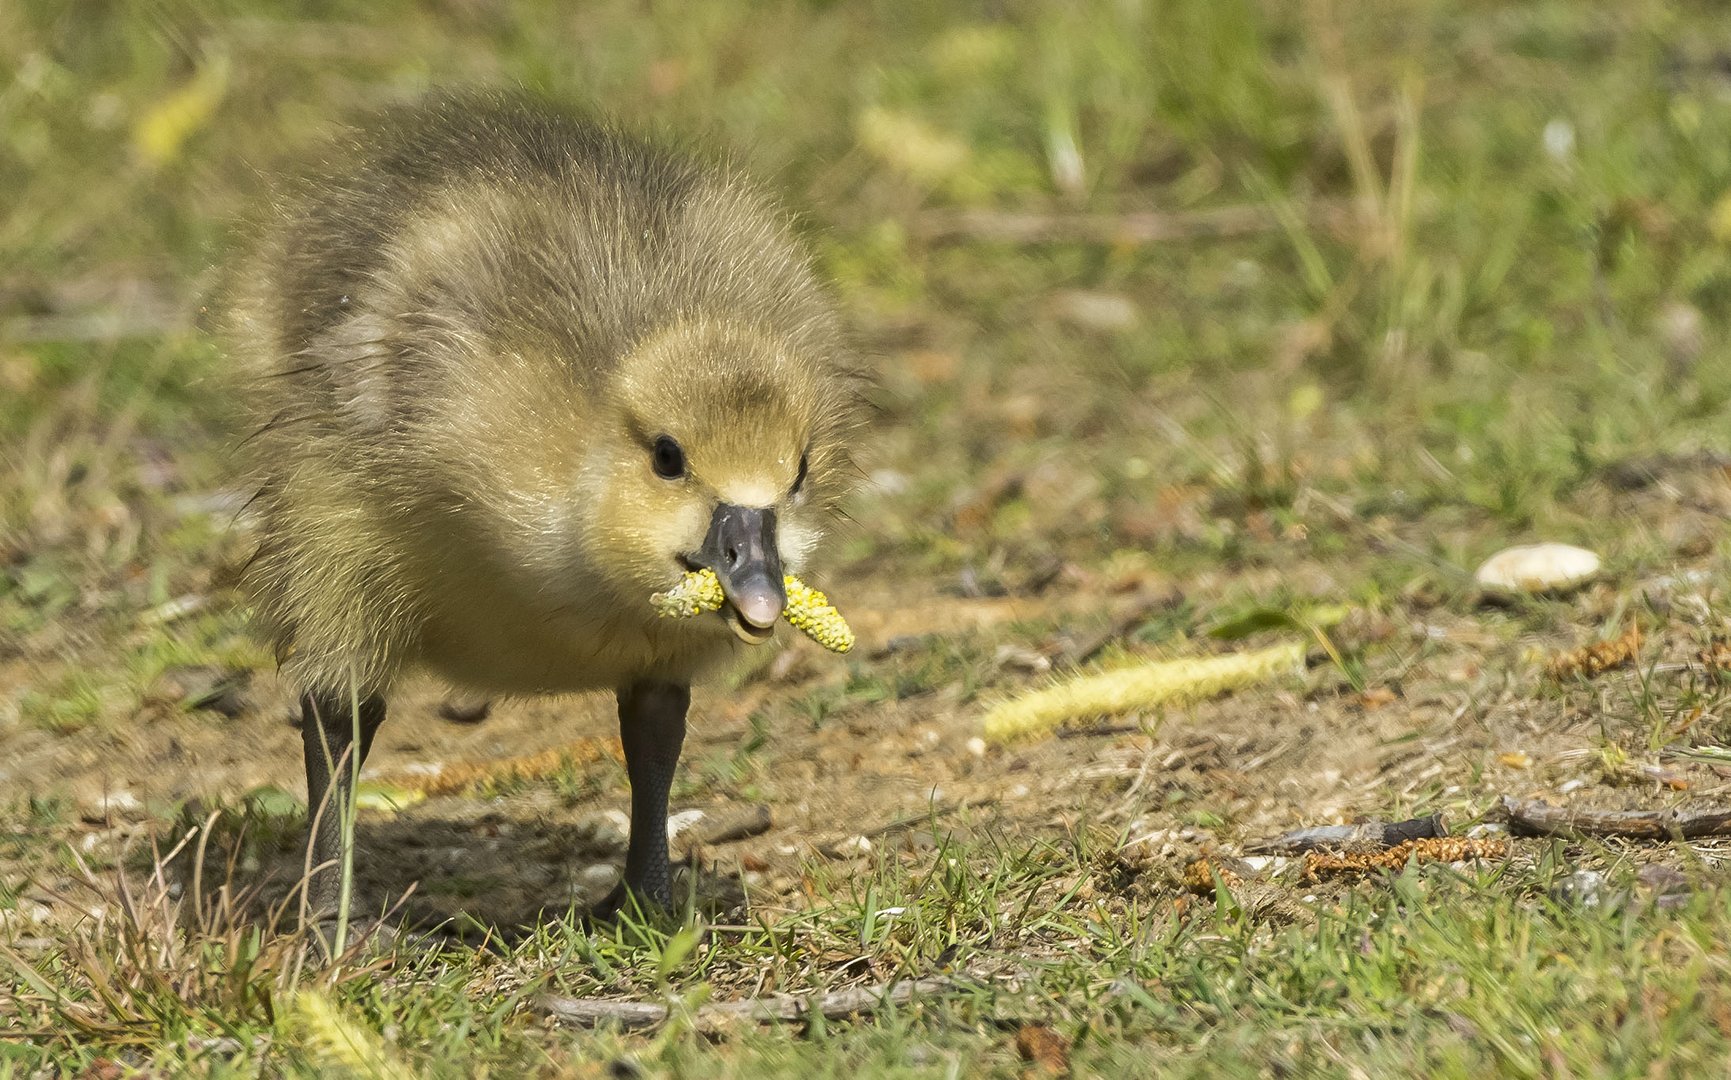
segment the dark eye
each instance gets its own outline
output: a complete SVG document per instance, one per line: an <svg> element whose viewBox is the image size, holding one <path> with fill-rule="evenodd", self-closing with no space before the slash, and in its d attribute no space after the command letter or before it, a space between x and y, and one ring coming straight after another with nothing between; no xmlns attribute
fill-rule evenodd
<svg viewBox="0 0 1731 1080"><path fill-rule="evenodd" d="M798 494L802 488L807 476L809 460L809 452L801 456L796 477L791 489L791 494Z"/></svg>
<svg viewBox="0 0 1731 1080"><path fill-rule="evenodd" d="M686 463L684 454L678 443L671 436L661 435L655 441L652 448L652 465L657 475L667 479L678 479L686 473Z"/></svg>

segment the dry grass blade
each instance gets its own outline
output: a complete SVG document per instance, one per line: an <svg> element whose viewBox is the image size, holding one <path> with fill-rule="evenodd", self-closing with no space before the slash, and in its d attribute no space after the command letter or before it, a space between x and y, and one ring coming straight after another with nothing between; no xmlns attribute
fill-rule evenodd
<svg viewBox="0 0 1731 1080"><path fill-rule="evenodd" d="M212 895L203 894L201 876L189 892L179 891L167 867L190 846L202 853L210 821L187 831L169 851L153 850L150 868L140 881L126 871L124 858L111 879L97 874L73 851L79 896L55 896L58 906L85 914L57 934L55 950L27 960L15 950L0 946L0 962L12 968L24 990L0 1001L0 1025L44 1031L43 1039L74 1044L90 1038L139 1047L159 1046L177 1030L205 1028L224 1035L246 1025L269 1025L273 1019L273 998L294 988L303 974L307 940L303 933L281 931L290 897L257 918L248 913L261 909L256 890L233 890L226 882ZM326 973L327 981L338 982L370 974L371 967L352 964Z"/></svg>

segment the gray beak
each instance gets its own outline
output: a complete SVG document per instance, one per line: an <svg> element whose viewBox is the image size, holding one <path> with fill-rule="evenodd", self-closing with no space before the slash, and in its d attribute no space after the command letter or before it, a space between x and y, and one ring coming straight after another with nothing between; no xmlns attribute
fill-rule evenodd
<svg viewBox="0 0 1731 1080"><path fill-rule="evenodd" d="M769 639L786 603L783 573L776 538L776 516L773 508L755 509L722 503L715 509L705 542L692 561L715 572L728 603L726 613L736 634L747 643L760 644Z"/></svg>

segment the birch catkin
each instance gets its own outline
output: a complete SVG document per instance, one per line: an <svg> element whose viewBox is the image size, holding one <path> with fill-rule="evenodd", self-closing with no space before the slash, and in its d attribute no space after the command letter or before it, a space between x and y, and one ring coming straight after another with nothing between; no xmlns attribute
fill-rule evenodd
<svg viewBox="0 0 1731 1080"><path fill-rule="evenodd" d="M1292 642L1254 651L1222 656L1184 658L1138 665L1075 678L996 704L982 718L983 736L1000 743L1045 734L1068 721L1129 713L1162 705L1195 701L1302 671L1305 649L1302 642Z"/></svg>

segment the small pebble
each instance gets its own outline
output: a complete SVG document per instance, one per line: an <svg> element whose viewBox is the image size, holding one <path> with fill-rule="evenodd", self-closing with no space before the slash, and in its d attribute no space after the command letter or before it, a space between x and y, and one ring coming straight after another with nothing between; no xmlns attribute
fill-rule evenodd
<svg viewBox="0 0 1731 1080"><path fill-rule="evenodd" d="M1659 864L1647 864L1637 872L1636 879L1638 885L1648 892L1655 906L1662 908L1676 908L1687 904L1691 890L1687 877L1675 868Z"/></svg>
<svg viewBox="0 0 1731 1080"><path fill-rule="evenodd" d="M123 818L140 816L145 808L136 795L125 789L105 792L90 800L81 814L81 819L88 823L101 824L112 818Z"/></svg>
<svg viewBox="0 0 1731 1080"><path fill-rule="evenodd" d="M1606 900L1605 878L1603 874L1590 870L1579 870L1570 875L1551 890L1551 897L1561 903L1589 909L1599 908Z"/></svg>
<svg viewBox="0 0 1731 1080"><path fill-rule="evenodd" d="M856 835L823 848L823 853L833 858L846 858L859 856L869 853L873 846L871 841L863 835Z"/></svg>

